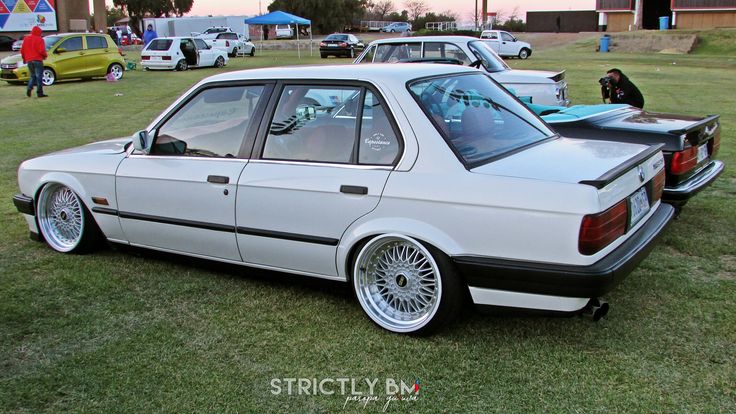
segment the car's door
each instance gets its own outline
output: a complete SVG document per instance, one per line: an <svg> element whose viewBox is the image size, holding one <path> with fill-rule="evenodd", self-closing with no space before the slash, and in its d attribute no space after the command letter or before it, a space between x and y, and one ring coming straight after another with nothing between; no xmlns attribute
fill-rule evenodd
<svg viewBox="0 0 736 414"><path fill-rule="evenodd" d="M204 67L213 66L215 59L217 55L217 49L209 46L206 43L203 39L195 38L194 41L196 47L198 58L197 67Z"/></svg>
<svg viewBox="0 0 736 414"><path fill-rule="evenodd" d="M518 54L517 45L515 38L510 34L506 32L500 32L501 40L500 52L499 54L503 56L515 56Z"/></svg>
<svg viewBox="0 0 736 414"><path fill-rule="evenodd" d="M294 270L329 277L337 277L336 254L338 242L350 224L376 207L387 179L403 148L400 137L386 110L386 106L375 91L365 85L356 83L323 85L285 85L280 93L272 118L264 120L257 148L258 159L253 159L246 167L239 181L236 211L238 245L246 262L266 267Z"/></svg>
<svg viewBox="0 0 736 414"><path fill-rule="evenodd" d="M116 175L116 186L118 213L123 230L128 240L133 244L204 256L237 261L241 260L235 238L235 206L237 183L251 149L272 85L268 84L241 84L237 85L211 85L195 92L151 131L153 143L149 154L132 154L121 163Z"/></svg>
<svg viewBox="0 0 736 414"><path fill-rule="evenodd" d="M53 59L57 78L71 78L84 76L86 70L85 57L86 52L83 45L83 35L79 35L69 37L60 43L53 51Z"/></svg>
<svg viewBox="0 0 736 414"><path fill-rule="evenodd" d="M86 45L84 61L86 66L84 74L90 76L102 76L106 74L109 60L108 55L111 49L108 44L106 37L101 35L85 35Z"/></svg>

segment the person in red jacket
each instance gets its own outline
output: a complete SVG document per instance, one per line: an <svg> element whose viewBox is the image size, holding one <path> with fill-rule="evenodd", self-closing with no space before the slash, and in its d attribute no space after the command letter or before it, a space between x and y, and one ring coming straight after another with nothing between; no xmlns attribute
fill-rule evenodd
<svg viewBox="0 0 736 414"><path fill-rule="evenodd" d="M46 46L44 41L41 36L42 30L39 26L33 26L30 36L26 36L23 41L21 49L21 54L23 62L27 64L30 73L30 77L27 88L26 95L30 98L34 85L37 85L37 96L40 98L49 96L43 93L43 60L47 57Z"/></svg>

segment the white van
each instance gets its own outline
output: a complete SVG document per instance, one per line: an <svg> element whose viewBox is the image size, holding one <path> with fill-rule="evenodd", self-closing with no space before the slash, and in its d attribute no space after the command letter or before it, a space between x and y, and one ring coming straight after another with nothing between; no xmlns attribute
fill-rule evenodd
<svg viewBox="0 0 736 414"><path fill-rule="evenodd" d="M279 24L281 25L276 25L275 32L277 40L279 38L283 38L290 39L294 37L294 32L290 25L286 24Z"/></svg>

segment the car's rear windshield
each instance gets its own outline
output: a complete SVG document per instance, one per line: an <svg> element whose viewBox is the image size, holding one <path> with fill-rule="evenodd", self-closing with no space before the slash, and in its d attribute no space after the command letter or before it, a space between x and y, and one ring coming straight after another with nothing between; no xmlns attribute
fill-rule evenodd
<svg viewBox="0 0 736 414"><path fill-rule="evenodd" d="M331 40L346 41L348 40L348 36L346 35L338 35L332 34L334 35L330 35L324 39L327 40Z"/></svg>
<svg viewBox="0 0 736 414"><path fill-rule="evenodd" d="M153 51L166 51L170 48L173 41L172 39L153 39L149 44L146 50Z"/></svg>
<svg viewBox="0 0 736 414"><path fill-rule="evenodd" d="M425 113L461 161L469 168L484 164L507 153L544 140L555 135L543 122L529 111L525 106L515 99L501 86L484 74L457 74L418 80L408 85L410 91Z"/></svg>
<svg viewBox="0 0 736 414"><path fill-rule="evenodd" d="M488 72L498 72L511 69L492 49L485 41L479 40L468 42L469 47L477 59L479 59Z"/></svg>

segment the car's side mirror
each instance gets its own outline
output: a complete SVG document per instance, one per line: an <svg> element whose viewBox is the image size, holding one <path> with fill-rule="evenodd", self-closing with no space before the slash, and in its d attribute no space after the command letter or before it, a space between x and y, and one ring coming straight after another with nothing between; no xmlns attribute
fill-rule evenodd
<svg viewBox="0 0 736 414"><path fill-rule="evenodd" d="M149 153L151 145L151 140L149 135L146 130L141 130L133 135L133 143L135 150L145 153Z"/></svg>
<svg viewBox="0 0 736 414"><path fill-rule="evenodd" d="M68 51L64 48L59 47L59 48L56 49L54 53L57 53L58 54L67 52Z"/></svg>

